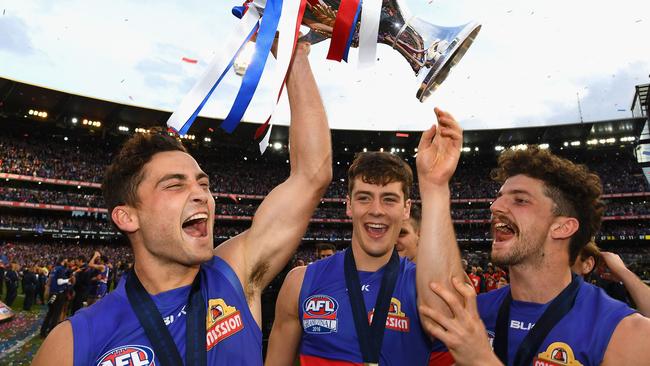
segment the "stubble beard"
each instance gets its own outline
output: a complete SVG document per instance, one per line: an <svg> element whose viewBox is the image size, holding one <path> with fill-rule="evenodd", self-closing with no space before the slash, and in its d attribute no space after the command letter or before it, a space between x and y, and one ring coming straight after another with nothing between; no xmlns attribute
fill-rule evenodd
<svg viewBox="0 0 650 366"><path fill-rule="evenodd" d="M533 235L525 233L520 233L520 236L516 238L509 252L505 253L502 255L495 255L494 249L491 253L491 262L500 267L511 266L515 266L525 264L535 267L541 266L544 256L543 244L544 245L545 232L536 237Z"/></svg>

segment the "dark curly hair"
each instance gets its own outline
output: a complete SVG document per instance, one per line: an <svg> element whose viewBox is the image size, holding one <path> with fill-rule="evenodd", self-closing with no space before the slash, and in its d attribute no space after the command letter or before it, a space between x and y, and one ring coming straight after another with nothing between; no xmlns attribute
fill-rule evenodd
<svg viewBox="0 0 650 366"><path fill-rule="evenodd" d="M600 228L604 207L601 197L602 193L602 186L600 178L595 174L589 171L586 166L577 164L553 154L536 146L532 146L525 150L509 150L501 154L498 160L498 166L491 173L492 179L502 184L510 177L520 174L543 181L545 185L545 193L554 203L553 215L577 218L580 227L570 240L569 253L569 263L574 263L577 256Z"/></svg>
<svg viewBox="0 0 650 366"><path fill-rule="evenodd" d="M413 172L409 165L399 157L389 153L383 152L364 152L357 153L353 162L348 170L348 193L352 193L354 186L354 181L359 176L364 183L379 185L383 186L395 182L401 182L405 200L410 199L410 192L413 181Z"/></svg>
<svg viewBox="0 0 650 366"><path fill-rule="evenodd" d="M154 129L145 134L137 134L126 141L110 165L106 168L102 185L102 191L109 215L116 206L127 204L134 207L138 204L137 189L143 178L143 168L152 158L156 153L171 151L188 152L179 140L171 136L165 131L161 129Z"/></svg>

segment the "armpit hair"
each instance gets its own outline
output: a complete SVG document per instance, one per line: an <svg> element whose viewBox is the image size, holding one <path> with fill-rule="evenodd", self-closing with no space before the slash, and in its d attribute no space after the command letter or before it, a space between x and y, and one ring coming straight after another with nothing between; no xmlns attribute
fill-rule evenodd
<svg viewBox="0 0 650 366"><path fill-rule="evenodd" d="M268 272L270 268L270 265L268 261L263 261L255 266L252 271L249 280L248 285L246 289L246 294L247 301L251 301L255 294L255 290L258 289L261 291L261 287L264 277Z"/></svg>

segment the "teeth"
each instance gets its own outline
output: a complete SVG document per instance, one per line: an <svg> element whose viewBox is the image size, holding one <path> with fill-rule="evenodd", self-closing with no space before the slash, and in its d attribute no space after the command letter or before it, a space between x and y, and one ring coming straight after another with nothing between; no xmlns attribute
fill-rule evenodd
<svg viewBox="0 0 650 366"><path fill-rule="evenodd" d="M507 224L503 223L497 223L496 225L495 223L495 228L503 228L508 226Z"/></svg>
<svg viewBox="0 0 650 366"><path fill-rule="evenodd" d="M386 225L382 224L367 224L368 227L376 229L382 229L386 227Z"/></svg>
<svg viewBox="0 0 650 366"><path fill-rule="evenodd" d="M208 217L209 216L205 213L198 213L193 215L184 221L187 222L192 220L201 219L207 219Z"/></svg>

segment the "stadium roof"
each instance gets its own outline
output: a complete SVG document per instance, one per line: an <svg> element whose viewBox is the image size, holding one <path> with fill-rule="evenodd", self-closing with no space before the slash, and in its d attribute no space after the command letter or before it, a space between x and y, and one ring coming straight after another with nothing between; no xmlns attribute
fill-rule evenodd
<svg viewBox="0 0 650 366"><path fill-rule="evenodd" d="M146 128L165 125L171 113L142 107L117 103L63 92L6 79L0 77L0 117L9 118L37 118L28 115L29 109L48 112L46 121L69 127L73 118L101 121L104 132L110 134L118 134L118 125L128 126L132 130L138 127ZM639 137L646 118L642 117L573 124L533 127L464 131L464 145L475 147L492 147L496 145L510 146L518 144L548 143L630 136ZM364 147L371 149L398 147L416 147L420 131L378 131L332 130L334 145L338 148L349 147L353 149ZM189 133L201 138L205 136L212 136L213 140L228 143L236 143L243 140L250 141L259 124L242 123L232 136L227 134L217 127L220 121L201 117L194 124ZM288 136L288 128L283 126L274 126L271 141L286 141ZM646 98L648 89L645 84ZM643 91L637 88L637 93Z"/></svg>

